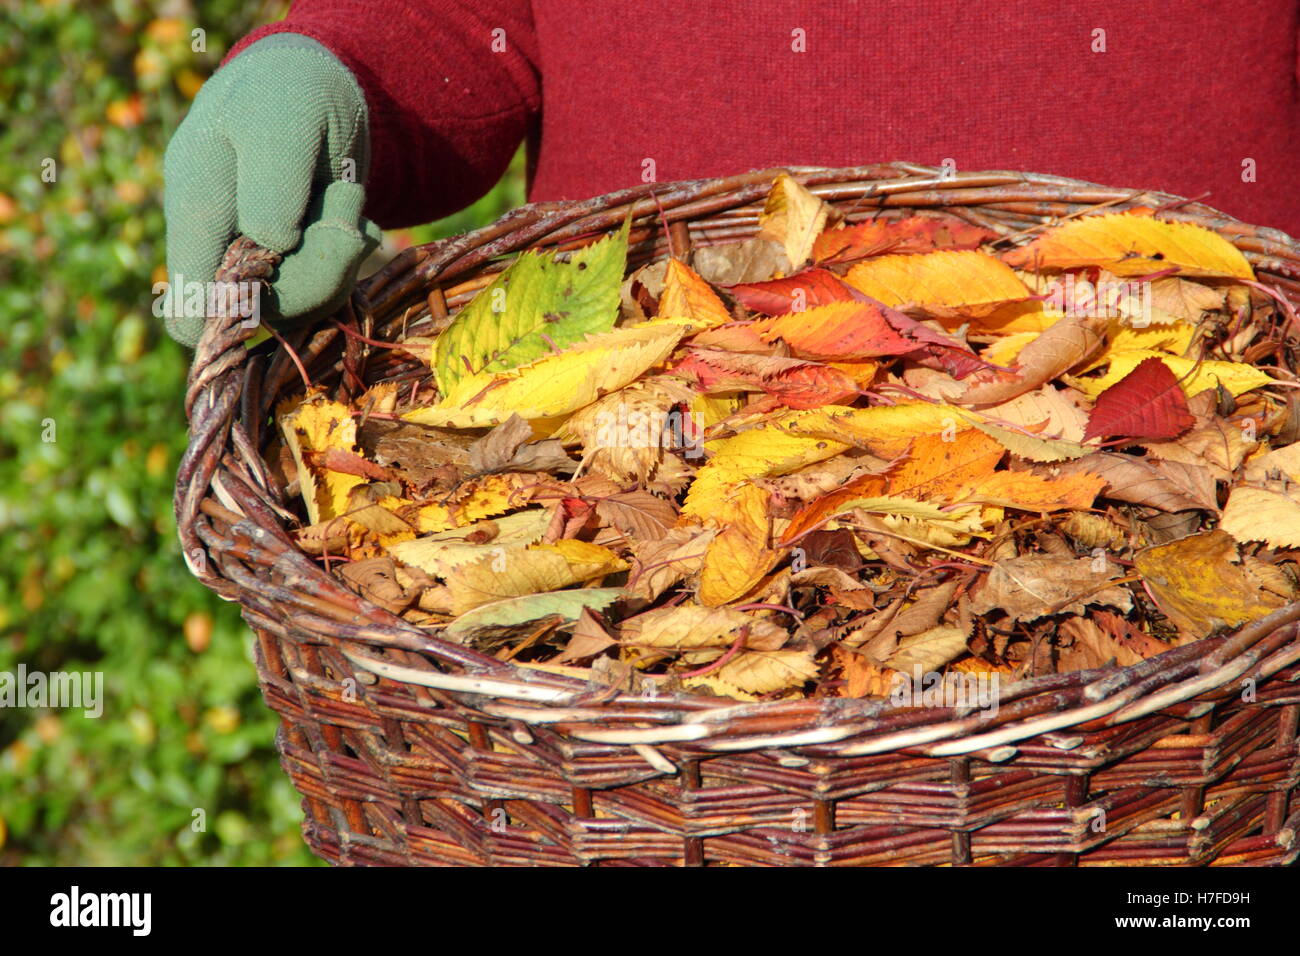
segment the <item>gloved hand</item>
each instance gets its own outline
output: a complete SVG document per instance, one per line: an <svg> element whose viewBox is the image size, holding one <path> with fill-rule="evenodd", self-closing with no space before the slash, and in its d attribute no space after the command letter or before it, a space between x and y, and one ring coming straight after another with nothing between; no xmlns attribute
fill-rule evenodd
<svg viewBox="0 0 1300 956"><path fill-rule="evenodd" d="M368 114L364 95L352 74L332 53L311 38L294 34L275 34L254 43L218 71L203 87L168 145L164 161L168 272L173 294L183 293L182 283L211 282L230 241L242 232L260 245L285 255L260 303L262 319L279 328L314 320L344 304L363 260L381 241L380 229L361 215L369 161ZM202 316L173 316L183 309L167 308L167 331L182 344L195 346L203 329Z"/></svg>

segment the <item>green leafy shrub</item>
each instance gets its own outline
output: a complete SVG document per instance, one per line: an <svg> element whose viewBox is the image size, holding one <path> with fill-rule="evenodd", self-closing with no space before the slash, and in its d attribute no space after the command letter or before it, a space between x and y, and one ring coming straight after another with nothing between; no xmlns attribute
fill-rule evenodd
<svg viewBox="0 0 1300 956"><path fill-rule="evenodd" d="M175 471L186 440L181 402L189 352L168 339L151 313L153 285L164 266L161 162L166 141L199 86L234 40L258 23L282 15L286 3L184 2L20 0L7 6L7 28L0 32L0 96L8 107L0 133L0 598L0 671L89 671L103 674L103 716L88 718L80 710L0 707L0 864L257 865L315 863L300 838L300 800L279 767L273 741L277 719L261 700L251 660L251 636L234 606L220 601L190 576L181 560L170 506ZM517 160L502 185L475 206L442 223L389 235L397 247L481 225L522 201L522 164ZM194 28L205 30L206 50L192 50Z"/></svg>

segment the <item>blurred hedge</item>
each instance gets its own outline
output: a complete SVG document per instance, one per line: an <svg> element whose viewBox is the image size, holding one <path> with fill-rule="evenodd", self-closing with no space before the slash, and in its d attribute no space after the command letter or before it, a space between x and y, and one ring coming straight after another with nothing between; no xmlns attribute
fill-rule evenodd
<svg viewBox="0 0 1300 956"><path fill-rule="evenodd" d="M301 864L315 862L301 842L299 801L279 767L273 743L276 720L260 699L251 662L251 637L234 607L218 600L188 575L179 555L170 505L173 474L186 440L180 403L189 353L168 339L151 313L151 287L164 265L161 159L168 138L194 94L234 40L260 22L281 17L288 4L222 0L187 2L19 0L7 3L0 35L0 94L7 118L0 128L0 672L100 671L104 681L104 715L94 720L77 711L0 708L0 864ZM519 158L499 187L472 208L433 226L388 234L389 249L482 225L523 200ZM190 49L195 28L205 30L206 52Z"/></svg>

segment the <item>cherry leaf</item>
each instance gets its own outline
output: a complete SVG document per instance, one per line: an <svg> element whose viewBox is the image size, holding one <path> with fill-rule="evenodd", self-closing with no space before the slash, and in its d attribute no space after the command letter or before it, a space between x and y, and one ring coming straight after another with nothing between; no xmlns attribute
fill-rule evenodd
<svg viewBox="0 0 1300 956"><path fill-rule="evenodd" d="M1153 439L1173 439L1192 426L1196 420L1189 410L1186 398L1173 373L1161 359L1153 357L1141 362L1126 376L1098 396L1084 435L1085 441L1095 437L1127 437Z"/></svg>
<svg viewBox="0 0 1300 956"><path fill-rule="evenodd" d="M785 278L761 282L735 284L725 287L748 309L768 315L784 315L832 302L852 300L852 293L839 277L825 269L812 268Z"/></svg>

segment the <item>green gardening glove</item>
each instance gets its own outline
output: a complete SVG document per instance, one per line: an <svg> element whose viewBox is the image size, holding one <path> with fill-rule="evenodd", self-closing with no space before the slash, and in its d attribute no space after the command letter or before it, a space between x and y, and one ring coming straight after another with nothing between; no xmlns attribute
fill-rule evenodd
<svg viewBox="0 0 1300 956"><path fill-rule="evenodd" d="M319 319L341 306L349 294L361 263L382 239L378 227L361 216L369 161L368 116L364 94L348 69L328 50L307 36L279 33L253 43L206 82L170 142L164 160L168 271L171 292L188 296L194 282L210 283L231 240L241 233L285 257L271 279L271 293L260 300L261 319L279 328ZM194 347L202 331L204 319L194 308L168 301L165 311L167 330L178 341Z"/></svg>

